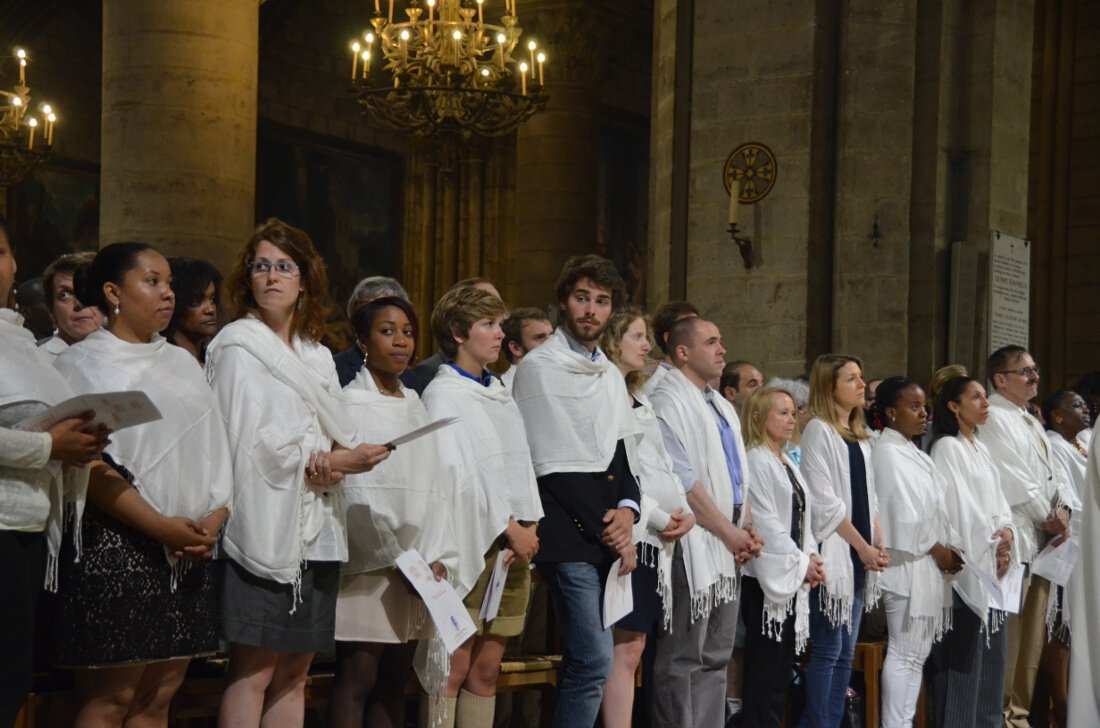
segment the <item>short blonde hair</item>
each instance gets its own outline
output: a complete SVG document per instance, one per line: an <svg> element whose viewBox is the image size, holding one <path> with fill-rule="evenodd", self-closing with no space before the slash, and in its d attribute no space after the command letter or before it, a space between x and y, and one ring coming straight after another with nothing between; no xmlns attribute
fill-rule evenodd
<svg viewBox="0 0 1100 728"><path fill-rule="evenodd" d="M857 441L869 438L862 409L857 406L850 412L846 423L841 421L837 414L835 391L839 370L849 363L856 363L862 376L863 366L860 359L850 355L830 353L821 355L816 359L810 373L810 388L809 411L812 417L826 421L844 440Z"/></svg>
<svg viewBox="0 0 1100 728"><path fill-rule="evenodd" d="M507 316L509 310L502 300L491 294L471 286L454 287L441 297L434 308L431 318L431 329L438 345L444 354L452 359L457 355L458 345L454 337L468 338L471 327L479 320Z"/></svg>
<svg viewBox="0 0 1100 728"><path fill-rule="evenodd" d="M781 395L790 398L792 406L796 406L794 396L786 389L773 386L764 386L754 391L742 406L741 411L741 427L746 451L762 444L768 444L768 439L766 431L766 421L774 404L774 398Z"/></svg>

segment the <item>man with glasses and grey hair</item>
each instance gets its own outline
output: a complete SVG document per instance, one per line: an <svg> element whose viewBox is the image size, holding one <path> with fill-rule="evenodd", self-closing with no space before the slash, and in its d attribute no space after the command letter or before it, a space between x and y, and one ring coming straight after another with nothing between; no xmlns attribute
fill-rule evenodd
<svg viewBox="0 0 1100 728"><path fill-rule="evenodd" d="M395 278L384 276L371 276L361 280L356 286L348 300L346 310L349 319L361 306L383 297L396 297L409 302L408 294L400 283ZM345 386L353 380L364 365L364 353L356 340L351 347L333 356L341 387ZM407 387L419 390L418 380L410 367L400 377L403 384Z"/></svg>
<svg viewBox="0 0 1100 728"><path fill-rule="evenodd" d="M1064 498L1060 494L1063 478L1041 423L1028 411L1028 404L1038 393L1039 369L1029 352L1022 346L1005 346L992 353L987 360L987 376L994 392L989 398L989 416L987 424L977 429L977 436L988 448L998 471L1003 492L1011 508L1017 534L1016 546L1020 563L1028 565L1050 539L1068 534L1068 512ZM1040 576L1025 574L1022 607L1018 615L1009 614L1005 685L1006 709L1004 726L1026 728L1045 635L1049 582Z"/></svg>

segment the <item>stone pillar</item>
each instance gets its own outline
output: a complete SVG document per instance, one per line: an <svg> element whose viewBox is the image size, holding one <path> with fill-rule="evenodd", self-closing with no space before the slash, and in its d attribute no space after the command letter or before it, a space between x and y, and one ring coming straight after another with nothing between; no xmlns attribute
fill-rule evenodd
<svg viewBox="0 0 1100 728"><path fill-rule="evenodd" d="M599 68L601 42L590 12L582 2L569 2L556 9L547 8L539 14L537 28L524 33L536 37L551 50L552 66L547 71L547 88L550 99L545 111L529 120L517 133L516 231L513 249L513 266L508 275L512 297L507 301L514 306L544 306L554 301L553 288L565 259L573 254L590 252L595 248L597 231L599 163L598 158L598 90L594 84Z"/></svg>
<svg viewBox="0 0 1100 728"><path fill-rule="evenodd" d="M132 239L151 243L168 255L204 256L226 271L254 223L259 0L191 0L187 2L147 2L143 0L105 0L103 4L103 70L100 245Z"/></svg>

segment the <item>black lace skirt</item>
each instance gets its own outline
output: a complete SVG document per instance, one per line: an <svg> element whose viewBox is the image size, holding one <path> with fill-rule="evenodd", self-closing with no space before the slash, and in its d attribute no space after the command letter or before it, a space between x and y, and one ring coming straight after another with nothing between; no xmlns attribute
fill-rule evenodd
<svg viewBox="0 0 1100 728"><path fill-rule="evenodd" d="M60 566L59 613L55 629L57 666L77 668L149 662L214 653L218 645L216 580L211 562L191 563L179 571L172 589L173 574L161 544L87 503L82 520L82 557L79 563L73 563L73 545L68 535Z"/></svg>

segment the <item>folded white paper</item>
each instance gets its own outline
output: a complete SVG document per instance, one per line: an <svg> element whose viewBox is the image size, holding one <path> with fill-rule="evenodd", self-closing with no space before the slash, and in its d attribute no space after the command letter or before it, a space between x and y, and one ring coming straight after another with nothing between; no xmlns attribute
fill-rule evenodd
<svg viewBox="0 0 1100 728"><path fill-rule="evenodd" d="M458 417L449 417L440 419L432 422L398 437L385 444L392 450L402 444L410 442L456 422L461 418Z"/></svg>
<svg viewBox="0 0 1100 728"><path fill-rule="evenodd" d="M21 421L14 426L15 429L33 432L45 432L61 421L76 417L87 411L95 411L94 419L81 429L91 432L97 429L102 424L115 431L161 419L162 415L143 391L124 391L118 392L87 394L77 396L64 401L39 414Z"/></svg>
<svg viewBox="0 0 1100 728"><path fill-rule="evenodd" d="M479 618L487 622L495 619L498 615L509 567L505 562L506 558L512 553L510 549L502 549L498 554L480 610Z"/></svg>
<svg viewBox="0 0 1100 728"><path fill-rule="evenodd" d="M1079 542L1075 535L1056 546L1048 545L1032 560L1031 569L1032 573L1043 577L1059 586L1066 586L1079 556Z"/></svg>
<svg viewBox="0 0 1100 728"><path fill-rule="evenodd" d="M633 599L631 574L629 573L624 576L618 576L623 561L620 557L612 565L607 577L605 588L603 606L603 625L606 630L633 611Z"/></svg>
<svg viewBox="0 0 1100 728"><path fill-rule="evenodd" d="M429 565L414 548L401 554L396 560L397 566L423 600L448 653L452 653L468 639L476 633L476 628L464 605L454 589L446 580L436 581Z"/></svg>

